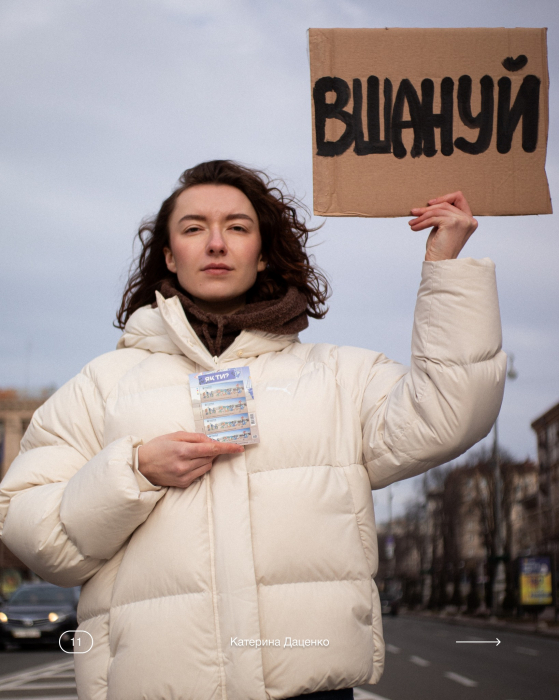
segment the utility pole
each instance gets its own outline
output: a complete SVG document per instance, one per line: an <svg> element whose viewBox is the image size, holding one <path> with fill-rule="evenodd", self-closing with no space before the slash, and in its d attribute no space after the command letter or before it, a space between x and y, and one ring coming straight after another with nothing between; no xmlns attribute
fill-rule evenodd
<svg viewBox="0 0 559 700"><path fill-rule="evenodd" d="M492 616L496 616L501 604L505 589L506 583L506 577L503 559L502 522L502 511L501 507L502 499L502 482L500 468L500 462L498 436L498 419L494 423L493 458L494 482L494 531L493 536L494 544L495 568L493 580L492 597L492 606L491 610Z"/></svg>
<svg viewBox="0 0 559 700"><path fill-rule="evenodd" d="M388 577L391 581L394 577L395 571L395 543L393 531L392 501L393 497L392 488L392 483L388 487L388 514L389 518L388 525L388 533L386 539L386 555L389 561L388 572Z"/></svg>
<svg viewBox="0 0 559 700"><path fill-rule="evenodd" d="M499 444L498 437L498 419L496 419L493 430L493 463L494 485L494 531L493 538L494 544L495 568L492 589L492 600L491 613L494 618L501 606L506 586L506 576L505 567L503 559L502 516L502 494L503 490L500 466ZM514 355L510 352L509 359L509 365L506 378L513 380L517 378L518 374L513 365L514 359Z"/></svg>
<svg viewBox="0 0 559 700"><path fill-rule="evenodd" d="M422 604L425 608L430 597L432 584L432 574L429 573L430 566L429 561L430 544L429 521L429 507L428 484L428 475L425 471L423 476L424 506L424 534L422 564L423 583L422 588Z"/></svg>

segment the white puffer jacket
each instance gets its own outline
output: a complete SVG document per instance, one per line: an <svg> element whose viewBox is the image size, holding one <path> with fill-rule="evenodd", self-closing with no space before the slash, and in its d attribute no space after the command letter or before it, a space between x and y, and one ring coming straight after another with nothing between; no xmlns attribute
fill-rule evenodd
<svg viewBox="0 0 559 700"><path fill-rule="evenodd" d="M296 337L244 331L220 357L212 358L189 325L177 298L158 297L158 308L144 307L132 314L116 350L97 358L58 391L35 413L20 451L0 486L0 518L3 542L43 579L64 586L83 584L78 613L79 627L94 637L93 650L75 657L79 700L265 700L377 682L383 670L384 650L379 599L373 578L379 561L371 490L417 474L457 456L488 433L501 405L507 357L501 352L501 332L493 262L465 259L425 264L417 302L410 369L370 350L321 344L301 344ZM262 442L240 454L217 457L211 470L186 489L155 487L137 471L137 446L164 433L195 430L187 374L249 364Z"/></svg>

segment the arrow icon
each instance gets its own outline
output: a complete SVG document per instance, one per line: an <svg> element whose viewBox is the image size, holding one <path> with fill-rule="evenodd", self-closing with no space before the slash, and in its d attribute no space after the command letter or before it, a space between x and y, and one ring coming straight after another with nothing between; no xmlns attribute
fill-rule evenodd
<svg viewBox="0 0 559 700"><path fill-rule="evenodd" d="M501 642L497 637L496 640L476 640L460 641L456 641L456 643L470 643L474 644L481 643L486 643L495 644L497 647Z"/></svg>

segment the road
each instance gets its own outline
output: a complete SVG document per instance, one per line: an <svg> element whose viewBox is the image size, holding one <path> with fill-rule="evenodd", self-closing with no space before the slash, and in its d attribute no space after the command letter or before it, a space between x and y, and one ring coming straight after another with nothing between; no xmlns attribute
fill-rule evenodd
<svg viewBox="0 0 559 700"><path fill-rule="evenodd" d="M506 632L475 629L402 616L397 618L385 617L383 621L387 648L385 673L379 684L354 690L355 700L559 700L559 640ZM0 700L77 700L72 658L60 651L28 651L0 652ZM456 641L489 641L498 638L501 644L457 644Z"/></svg>
<svg viewBox="0 0 559 700"><path fill-rule="evenodd" d="M521 634L457 626L405 616L383 618L385 640L387 649L385 671L381 680L376 686L363 686L363 692L354 691L356 700L559 700L559 640ZM456 644L457 640L466 641L496 640L500 640L501 644Z"/></svg>
<svg viewBox="0 0 559 700"><path fill-rule="evenodd" d="M4 652L0 653L0 700L77 700L77 696L74 673L74 662L73 657L61 651L40 650L28 649L30 650Z"/></svg>

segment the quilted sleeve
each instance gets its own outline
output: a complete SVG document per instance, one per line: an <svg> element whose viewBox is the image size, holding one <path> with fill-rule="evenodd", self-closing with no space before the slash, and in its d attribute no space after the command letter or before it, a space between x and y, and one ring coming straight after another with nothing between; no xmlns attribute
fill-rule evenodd
<svg viewBox="0 0 559 700"><path fill-rule="evenodd" d="M87 368L62 387L36 411L21 444L21 450L0 484L0 536L8 548L33 571L46 580L62 586L80 585L88 579L119 550L135 529L144 522L166 489L152 484L135 470L136 453L141 440L133 436L126 436L103 447L104 402Z"/></svg>
<svg viewBox="0 0 559 700"><path fill-rule="evenodd" d="M373 490L381 488L393 482L411 477L457 457L489 433L498 414L503 396L506 368L506 356L501 350L501 329L494 263L487 258L480 260L465 258L435 262L424 262L414 317L411 365L409 369L383 358L373 365L367 378L361 409L364 460Z"/></svg>

